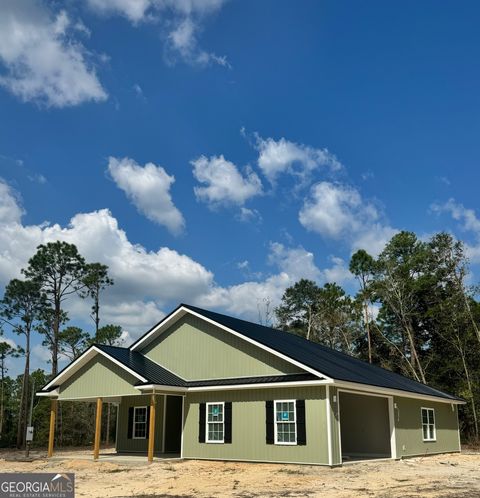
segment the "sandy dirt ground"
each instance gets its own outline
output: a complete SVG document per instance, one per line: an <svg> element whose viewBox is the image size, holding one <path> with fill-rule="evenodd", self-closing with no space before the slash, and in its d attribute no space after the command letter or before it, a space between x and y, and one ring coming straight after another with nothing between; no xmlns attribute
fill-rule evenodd
<svg viewBox="0 0 480 498"><path fill-rule="evenodd" d="M76 451L57 454L57 460L48 460L40 453L33 453L33 461L20 461L21 455L14 452L0 452L0 472L74 472L76 481L76 496L85 498L130 497L144 498L165 497L305 497L321 496L329 498L360 497L405 498L414 497L467 498L480 497L480 453L466 452L459 454L440 455L396 461L374 461L350 464L332 469L326 467L272 464L261 464L203 461L156 461L149 465L140 460L135 463L102 461L96 462L84 459L88 453Z"/></svg>

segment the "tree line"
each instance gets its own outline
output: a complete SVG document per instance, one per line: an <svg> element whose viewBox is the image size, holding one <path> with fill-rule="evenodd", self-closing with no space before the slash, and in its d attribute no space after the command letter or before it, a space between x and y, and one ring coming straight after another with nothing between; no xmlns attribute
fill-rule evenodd
<svg viewBox="0 0 480 498"><path fill-rule="evenodd" d="M382 252L375 258L362 249L352 255L348 268L357 281L357 292L352 297L338 283L327 283L321 287L311 280L302 279L286 290L279 306L273 310L278 327L370 362L463 398L468 403L460 408L461 433L464 440L479 442L478 408L480 401L480 304L476 299L477 288L471 284L468 259L465 254L464 244L447 233L438 233L426 240L419 239L414 233L405 231L397 234L386 244Z"/></svg>
<svg viewBox="0 0 480 498"><path fill-rule="evenodd" d="M468 403L459 409L463 441L479 442L478 408L480 400L480 304L476 298L476 287L472 285L468 261L463 243L446 233L438 233L426 240L420 240L413 232L400 232L391 239L376 258L361 249L352 255L349 268L357 283L357 290L352 296L335 281L320 286L314 281L303 279L286 289L279 305L271 313L267 299L266 321L275 321L278 327L445 391L463 397ZM15 347L0 336L0 446L25 446L25 429L31 420L35 428L34 444L45 446L48 438L48 419L49 403L47 399L35 398L30 409L32 392L39 389L57 374L59 358L74 359L93 343L117 345L121 342L121 327L110 324L100 326L101 293L114 284L104 264L86 262L73 244L58 241L40 246L22 271L23 279L13 279L7 284L0 305L0 321L20 338L20 345ZM90 403L61 402L59 406L56 432L58 445L89 445L93 438L94 405ZM67 299L90 300L91 331L86 331L69 324ZM30 372L31 340L38 333L49 353L50 372L40 369ZM108 404L104 415L102 433L107 441L113 437L115 406ZM14 378L8 376L7 363L11 357L23 358L24 373Z"/></svg>
<svg viewBox="0 0 480 498"><path fill-rule="evenodd" d="M3 297L0 301L0 321L2 325L1 334L6 326L19 337L20 345L14 346L0 336L0 446L25 447L26 426L32 421L36 429L34 440L39 445L45 444L48 437L48 400L36 398L34 392L42 387L58 373L58 364L61 357L72 361L93 343L116 345L121 339L121 327L110 324L100 327L100 304L102 292L114 283L108 272L108 267L98 262L88 263L74 244L58 241L38 246L36 253L30 259L27 267L21 270L22 279L13 279L6 285ZM93 408L86 403L79 403L73 409L73 403L60 403L57 421L58 442L68 444L86 444L91 440ZM69 324L67 301L73 298L91 301L90 317L93 326L90 332ZM36 334L41 337L43 346L49 351L51 371L47 373L42 369L30 372L32 338ZM8 358L23 358L23 373L14 379L7 375ZM110 431L111 408L109 404L106 419L106 433L108 438Z"/></svg>

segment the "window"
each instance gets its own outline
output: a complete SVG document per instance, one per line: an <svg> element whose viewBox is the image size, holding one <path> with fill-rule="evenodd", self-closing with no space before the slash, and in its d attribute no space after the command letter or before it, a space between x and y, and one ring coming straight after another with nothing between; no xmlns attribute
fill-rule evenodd
<svg viewBox="0 0 480 498"><path fill-rule="evenodd" d="M274 406L275 410L275 444L297 444L296 421L296 405L295 400L287 400L285 401L275 401Z"/></svg>
<svg viewBox="0 0 480 498"><path fill-rule="evenodd" d="M422 421L423 441L435 441L436 439L435 419L434 414L434 409L428 408L421 408Z"/></svg>
<svg viewBox="0 0 480 498"><path fill-rule="evenodd" d="M221 403L207 403L206 406L207 410L206 425L207 425L206 429L207 435L206 442L211 443L224 443L224 402Z"/></svg>
<svg viewBox="0 0 480 498"><path fill-rule="evenodd" d="M133 429L132 433L133 435L133 439L145 439L147 432L147 406L141 407L134 407L133 425Z"/></svg>

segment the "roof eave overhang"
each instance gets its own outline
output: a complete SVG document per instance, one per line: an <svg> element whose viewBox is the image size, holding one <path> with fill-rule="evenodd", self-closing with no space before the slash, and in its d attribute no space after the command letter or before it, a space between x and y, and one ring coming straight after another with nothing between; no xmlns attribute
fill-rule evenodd
<svg viewBox="0 0 480 498"><path fill-rule="evenodd" d="M56 399L59 395L59 391L56 389L48 391L38 391L34 394L39 397L44 397Z"/></svg>
<svg viewBox="0 0 480 498"><path fill-rule="evenodd" d="M162 391L191 392L219 391L232 390L257 389L287 387L298 387L319 386L329 384L332 382L328 380L315 380L311 381L274 382L219 385L199 386L184 387L170 386L158 384L146 384L134 386L135 388L143 392L146 391L154 391L158 392Z"/></svg>
<svg viewBox="0 0 480 498"><path fill-rule="evenodd" d="M467 403L463 400L423 394L403 390L373 386L373 385L344 381L333 380L333 386L335 387L353 390L366 393L376 393L380 395L391 396L395 396L415 399L438 402L453 404L463 404Z"/></svg>
<svg viewBox="0 0 480 498"><path fill-rule="evenodd" d="M217 391L239 390L252 389L278 388L285 387L302 387L319 386L333 383L329 380L314 380L312 381L302 381L282 382L258 383L236 384L225 385L207 386L195 386L187 388L188 392Z"/></svg>
<svg viewBox="0 0 480 498"><path fill-rule="evenodd" d="M180 386L173 386L158 384L154 384L144 384L133 386L141 392L149 391L148 392L152 391L159 392L163 391L172 392L187 392L188 388Z"/></svg>

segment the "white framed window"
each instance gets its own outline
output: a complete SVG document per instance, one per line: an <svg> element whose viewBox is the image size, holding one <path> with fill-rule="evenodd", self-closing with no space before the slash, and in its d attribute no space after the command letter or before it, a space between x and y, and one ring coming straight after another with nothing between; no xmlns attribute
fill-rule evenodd
<svg viewBox="0 0 480 498"><path fill-rule="evenodd" d="M213 403L209 402L210 403L206 403L206 443L224 443L224 402L217 402Z"/></svg>
<svg viewBox="0 0 480 498"><path fill-rule="evenodd" d="M145 439L147 434L147 406L134 406L133 421L132 435L133 439Z"/></svg>
<svg viewBox="0 0 480 498"><path fill-rule="evenodd" d="M426 408L422 407L421 410L422 423L422 427L423 441L436 441L436 435L435 418L434 409L430 408Z"/></svg>
<svg viewBox="0 0 480 498"><path fill-rule="evenodd" d="M275 444L286 445L297 445L296 414L296 400L275 400L274 403L275 437Z"/></svg>

